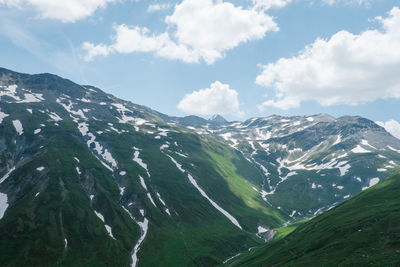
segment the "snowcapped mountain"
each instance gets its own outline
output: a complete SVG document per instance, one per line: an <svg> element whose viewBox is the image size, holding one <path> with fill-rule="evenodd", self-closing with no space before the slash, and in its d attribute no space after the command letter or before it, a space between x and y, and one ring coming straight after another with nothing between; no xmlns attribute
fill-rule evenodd
<svg viewBox="0 0 400 267"><path fill-rule="evenodd" d="M169 266L216 265L236 252L264 242L257 234L259 226L277 228L289 218L286 214L267 205L246 177L262 182L262 175L241 155L223 143L196 134L179 124L166 122L167 116L142 106L123 101L90 86L81 86L51 74L28 75L0 69L0 105L1 111L0 138L0 262L10 266L63 264L110 265L114 266L143 265Z"/></svg>
<svg viewBox="0 0 400 267"><path fill-rule="evenodd" d="M116 98L92 86L82 86L50 74L26 75L0 68L0 237L0 261L7 266L65 265L170 266L210 266L219 264L236 253L265 242L263 238L274 234L271 230L294 220L315 215L347 199L364 189L388 177L400 164L400 141L371 121L358 117L334 118L325 114L308 117L281 117L255 118L242 122L227 122L218 117L208 120L193 116L181 118L167 116L146 107Z"/></svg>
<svg viewBox="0 0 400 267"><path fill-rule="evenodd" d="M207 122L202 125L187 126L188 128L201 135L213 137L239 151L245 158L262 172L264 178L262 183L257 185L264 200L272 206L279 209L292 218L298 218L314 216L332 207L380 181L384 180L398 169L400 162L400 141L385 131L385 129L365 118L345 116L338 118L323 114L306 117L283 117L274 115L266 118L253 118L243 122L234 122L226 124L212 124Z"/></svg>

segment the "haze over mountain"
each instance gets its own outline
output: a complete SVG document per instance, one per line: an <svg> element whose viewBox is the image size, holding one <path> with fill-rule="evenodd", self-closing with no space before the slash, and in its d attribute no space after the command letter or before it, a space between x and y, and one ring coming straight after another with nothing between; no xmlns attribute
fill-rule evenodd
<svg viewBox="0 0 400 267"><path fill-rule="evenodd" d="M390 176L400 165L400 141L388 133L384 128L365 118L348 116L337 118L324 114L305 117L280 117L254 118L241 122L228 122L217 116L210 121L196 116L172 117L133 103L116 98L92 86L82 86L51 74L27 75L0 68L0 236L0 261L7 266L71 265L164 266L210 266L220 264L233 255L271 239L278 228L300 219L312 217L335 206Z"/></svg>

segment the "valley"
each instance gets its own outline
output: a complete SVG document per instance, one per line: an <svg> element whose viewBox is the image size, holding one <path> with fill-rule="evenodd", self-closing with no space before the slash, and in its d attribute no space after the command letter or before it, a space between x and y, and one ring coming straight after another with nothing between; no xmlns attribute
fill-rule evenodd
<svg viewBox="0 0 400 267"><path fill-rule="evenodd" d="M269 260L263 257L265 243L275 238L277 258L281 258L280 253L289 254L281 247L282 240L299 243L302 231L346 208L354 210L352 204L372 194L376 188L389 187L397 178L388 178L400 170L400 141L370 119L354 116L335 117L325 114L292 117L274 116L229 122L219 115L207 120L197 116L177 117L169 116L143 106L119 99L93 86L81 85L51 74L31 75L0 69L0 237L0 261L6 266L212 266L223 264L254 264ZM239 253L243 253L254 247L248 255L228 260ZM284 264L292 262L288 257ZM280 239L294 229L286 238Z"/></svg>

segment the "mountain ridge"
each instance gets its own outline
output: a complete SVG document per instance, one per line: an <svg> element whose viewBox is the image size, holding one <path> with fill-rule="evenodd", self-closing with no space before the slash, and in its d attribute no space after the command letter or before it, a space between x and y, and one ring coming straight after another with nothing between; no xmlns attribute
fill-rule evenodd
<svg viewBox="0 0 400 267"><path fill-rule="evenodd" d="M236 253L265 242L277 228L304 218L312 217L342 202L378 181L383 181L398 168L400 161L400 141L389 135L383 128L364 118L356 117L334 118L324 114L312 116L252 118L243 122L214 123L196 116L172 117L143 106L119 99L92 86L81 86L54 75L48 77L14 73L0 77L0 204L3 213L0 219L0 260L9 266L55 264L76 265L79 258L84 264L134 266L159 265L209 266L219 264ZM22 247L18 252L7 247ZM154 247L159 251L158 255L153 255ZM88 225L84 230L80 225Z"/></svg>

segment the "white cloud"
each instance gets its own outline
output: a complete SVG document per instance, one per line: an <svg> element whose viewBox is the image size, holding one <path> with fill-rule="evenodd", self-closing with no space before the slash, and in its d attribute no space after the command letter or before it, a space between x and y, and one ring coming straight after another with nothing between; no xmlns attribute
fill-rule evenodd
<svg viewBox="0 0 400 267"><path fill-rule="evenodd" d="M150 31L144 27L131 27L123 24L114 26L115 34L112 38L115 42L111 45L99 44L96 45L89 42L84 42L82 46L87 52L84 58L86 61L90 61L97 56L106 56L112 53L128 54L138 52L153 52L157 55L169 59L178 59L188 63L198 62L200 57L195 51L189 49L185 46L174 43L170 38L168 33L163 33L158 35L150 34Z"/></svg>
<svg viewBox="0 0 400 267"><path fill-rule="evenodd" d="M154 52L159 56L171 59L178 59L187 62L198 62L203 59L207 64L211 64L224 57L226 51L232 49L242 43L263 38L268 31L277 31L278 27L271 16L267 15L264 11L252 8L246 9L228 2L209 0L183 0L180 4L176 5L173 14L165 18L165 22L172 33L167 32L157 35L152 34L146 28L132 27L124 25L115 26L116 33L114 37L114 43L108 46L109 50L113 52L123 53L140 52ZM87 43L83 47L89 52L85 59L92 59L97 53L93 52L89 49L97 49L98 45ZM146 49L141 49L137 45L145 42L151 43L150 47ZM117 49L122 43L130 49ZM105 55L110 53L102 53Z"/></svg>
<svg viewBox="0 0 400 267"><path fill-rule="evenodd" d="M308 46L296 56L289 58L282 58L273 63L263 66L263 71L256 79L256 84L275 89L275 100L270 99L260 105L260 109L271 106L283 109L288 109L300 106L303 101L312 100L323 106L329 106L342 104L353 105L370 102L379 99L386 99L391 98L400 99L400 76L398 72L400 68L400 8L394 7L385 18L380 17L376 18L382 25L382 30L367 30L357 35L346 31L341 31L335 34L329 40L318 39L312 44Z"/></svg>
<svg viewBox="0 0 400 267"><path fill-rule="evenodd" d="M118 0L0 0L0 4L15 8L24 9L28 9L33 8L39 13L39 17L45 19L56 19L66 23L69 22L74 22L81 19L91 16L96 10L100 8L104 8L108 3L112 2L116 2Z"/></svg>
<svg viewBox="0 0 400 267"><path fill-rule="evenodd" d="M171 6L171 4L152 4L148 6L147 12L153 12L169 9Z"/></svg>
<svg viewBox="0 0 400 267"><path fill-rule="evenodd" d="M215 60L223 57L223 52L239 45L240 43L263 38L267 31L276 31L278 28L272 17L260 12L251 9L247 10L233 5L232 3L219 1L215 2L212 0L184 0L181 4L177 5L174 12L171 16L166 17L165 21L172 27L176 27L175 36L180 44L183 44L199 52L205 61L212 64Z"/></svg>
<svg viewBox="0 0 400 267"><path fill-rule="evenodd" d="M252 0L253 3L255 8L267 9L274 8L281 8L292 2L292 0Z"/></svg>
<svg viewBox="0 0 400 267"><path fill-rule="evenodd" d="M400 139L400 123L395 120L390 120L386 122L382 122L378 121L376 123L380 126L382 127L393 136L399 139Z"/></svg>
<svg viewBox="0 0 400 267"><path fill-rule="evenodd" d="M210 88L198 90L184 96L177 106L177 108L184 112L188 114L205 115L211 115L218 114L222 115L229 114L234 114L239 115L241 114L239 106L238 94L236 90L231 89L229 85L216 81L210 85Z"/></svg>
<svg viewBox="0 0 400 267"><path fill-rule="evenodd" d="M92 60L92 58L100 55L105 56L109 54L110 52L110 48L105 45L102 44L96 45L93 44L88 42L86 42L82 45L85 50L87 50L87 53L84 58L87 62L88 61Z"/></svg>

